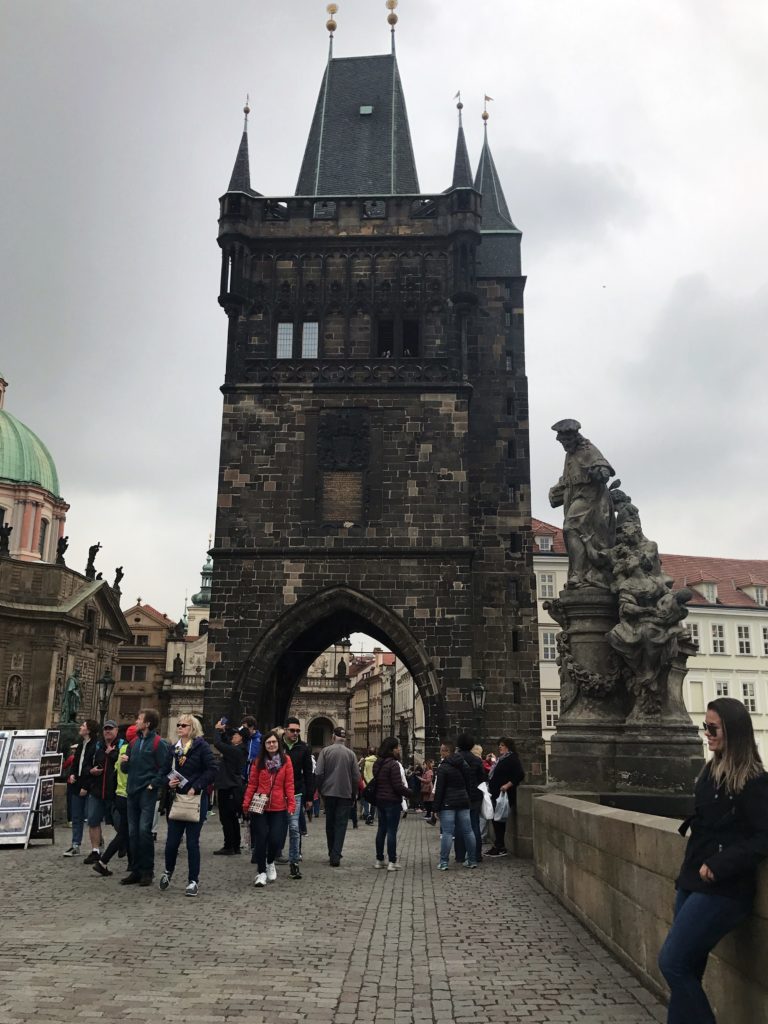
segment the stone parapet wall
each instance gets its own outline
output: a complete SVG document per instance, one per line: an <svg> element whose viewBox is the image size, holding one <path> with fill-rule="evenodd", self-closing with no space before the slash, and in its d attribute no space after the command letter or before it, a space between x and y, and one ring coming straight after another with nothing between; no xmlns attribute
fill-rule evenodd
<svg viewBox="0 0 768 1024"><path fill-rule="evenodd" d="M671 924L675 881L686 843L678 833L679 822L671 819L619 810L564 796L544 795L532 797L532 815L535 870L537 879L589 928L648 988L666 998L667 986L657 966L657 954ZM752 919L721 942L709 961L705 986L719 1020L733 1024L768 1024L768 991L765 963L768 952L768 865L761 869L759 892Z"/></svg>

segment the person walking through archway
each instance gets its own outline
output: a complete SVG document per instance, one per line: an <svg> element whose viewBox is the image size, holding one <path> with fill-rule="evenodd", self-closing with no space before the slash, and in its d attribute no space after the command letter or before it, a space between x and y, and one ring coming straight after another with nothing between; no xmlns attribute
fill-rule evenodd
<svg viewBox="0 0 768 1024"><path fill-rule="evenodd" d="M395 871L400 869L400 865L397 861L397 832L400 820L402 799L407 799L412 795L409 786L404 782L400 761L400 740L395 737L388 737L383 741L373 768L373 778L375 782L375 798L378 815L378 827L375 841L376 859L374 864L375 868L385 868L384 849L386 840L388 862L387 871Z"/></svg>
<svg viewBox="0 0 768 1024"><path fill-rule="evenodd" d="M316 773L317 786L325 805L326 828L329 862L332 867L338 867L341 861L344 842L352 804L357 798L359 788L360 774L353 751L346 746L347 733L343 727L338 727L334 729L332 744L322 749L317 760Z"/></svg>

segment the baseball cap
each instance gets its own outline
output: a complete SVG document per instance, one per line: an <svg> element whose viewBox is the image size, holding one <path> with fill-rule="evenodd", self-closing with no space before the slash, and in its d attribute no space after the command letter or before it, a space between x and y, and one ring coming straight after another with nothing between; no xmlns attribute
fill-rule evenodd
<svg viewBox="0 0 768 1024"><path fill-rule="evenodd" d="M334 736L342 738L346 738L347 734L345 728L341 727L336 727L333 732Z"/></svg>
<svg viewBox="0 0 768 1024"><path fill-rule="evenodd" d="M111 719L104 722L104 728L118 728L117 722Z"/></svg>

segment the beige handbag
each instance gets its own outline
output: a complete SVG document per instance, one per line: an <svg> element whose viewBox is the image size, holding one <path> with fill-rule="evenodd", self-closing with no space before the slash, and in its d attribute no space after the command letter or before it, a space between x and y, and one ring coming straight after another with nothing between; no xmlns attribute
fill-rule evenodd
<svg viewBox="0 0 768 1024"><path fill-rule="evenodd" d="M175 794L168 816L169 820L197 823L200 819L201 807L201 794Z"/></svg>

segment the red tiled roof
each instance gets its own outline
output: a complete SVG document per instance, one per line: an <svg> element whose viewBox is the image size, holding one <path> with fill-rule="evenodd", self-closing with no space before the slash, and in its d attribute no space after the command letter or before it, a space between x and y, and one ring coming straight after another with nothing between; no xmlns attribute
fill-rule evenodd
<svg viewBox="0 0 768 1024"><path fill-rule="evenodd" d="M544 554L567 554L562 529L535 518L531 519L533 536L551 536L553 539L553 546L550 552L541 552Z"/></svg>
<svg viewBox="0 0 768 1024"><path fill-rule="evenodd" d="M142 602L141 604L136 604L122 613L127 616L129 613L143 610L171 625L176 625L166 615L147 603Z"/></svg>

